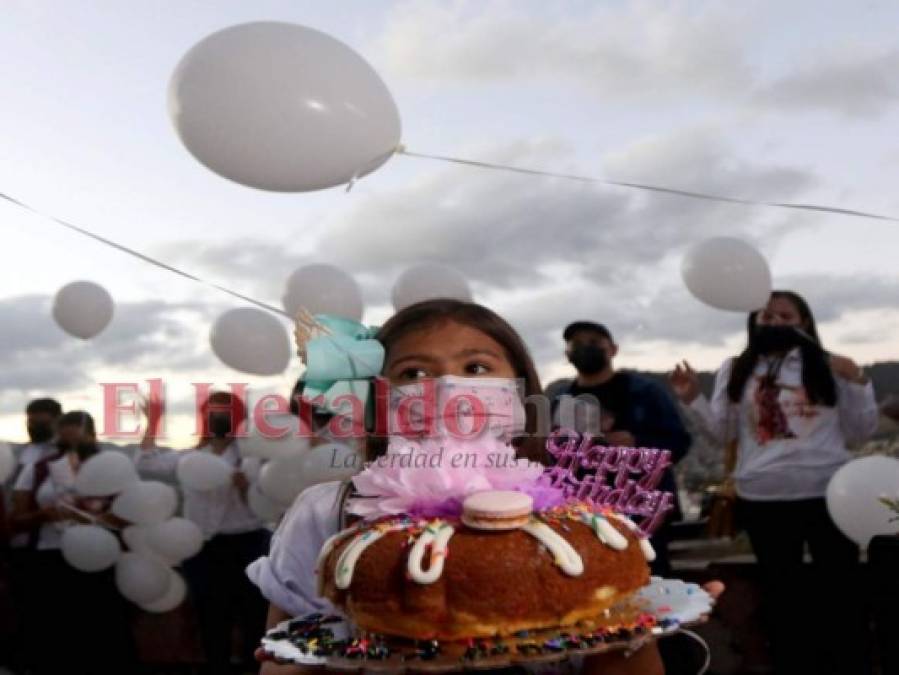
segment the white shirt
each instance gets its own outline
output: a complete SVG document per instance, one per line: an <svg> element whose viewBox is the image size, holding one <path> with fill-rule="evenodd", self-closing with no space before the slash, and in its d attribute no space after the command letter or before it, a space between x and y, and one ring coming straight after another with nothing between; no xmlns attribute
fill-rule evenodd
<svg viewBox="0 0 899 675"><path fill-rule="evenodd" d="M64 456L56 460L49 462L47 478L38 487L35 497L40 508L56 505L62 502L74 503L75 493L74 488L75 474L68 456ZM72 522L66 521L60 521L41 524L37 545L38 550L57 549L61 547L61 539L63 531ZM31 492L34 488L35 474L35 462L25 466L16 481L14 490ZM24 537L27 543L28 537L27 533Z"/></svg>
<svg viewBox="0 0 899 675"><path fill-rule="evenodd" d="M207 491L199 491L181 487L184 499L183 504L184 517L196 523L208 539L218 534L237 534L264 528L264 522L251 511L237 487L230 485ZM213 452L211 446L180 452L162 448L140 451L135 458L135 464L142 477L157 480L173 480L179 461L193 452ZM259 460L255 458L242 458L236 442L231 442L219 457L238 470L243 471L251 480L259 469Z"/></svg>
<svg viewBox="0 0 899 675"><path fill-rule="evenodd" d="M846 444L865 440L876 431L879 415L872 385L852 383L836 375L837 403L833 408L809 403L802 382L802 357L797 348L784 358L776 379L778 387L776 424L761 419L759 406L755 400L760 377L766 376L771 360L762 356L748 381L740 403L732 404L726 392L734 359L726 360L717 373L711 401L700 395L686 408L687 412L714 441L721 444L737 439L737 461L734 476L737 493L744 498L758 500L792 500L823 497L832 474L851 458Z"/></svg>
<svg viewBox="0 0 899 675"><path fill-rule="evenodd" d="M26 467L58 453L56 446L52 442L37 443L11 444L16 460L16 467L3 487L5 493L7 514L11 508L11 494L15 487L18 478ZM10 540L10 546L14 548L26 548L29 538L26 533L20 533L13 536Z"/></svg>

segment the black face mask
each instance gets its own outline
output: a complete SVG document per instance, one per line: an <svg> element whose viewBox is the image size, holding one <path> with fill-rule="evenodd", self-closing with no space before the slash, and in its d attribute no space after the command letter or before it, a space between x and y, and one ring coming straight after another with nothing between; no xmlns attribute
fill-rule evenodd
<svg viewBox="0 0 899 675"><path fill-rule="evenodd" d="M606 368L609 364L609 358L605 351L597 345L589 344L584 345L576 345L571 351L569 355L569 360L580 373L587 375L592 375L600 372Z"/></svg>
<svg viewBox="0 0 899 675"><path fill-rule="evenodd" d="M786 352L802 344L806 339L801 331L793 326L779 326L762 325L756 327L753 337L753 346L758 353L765 354Z"/></svg>
<svg viewBox="0 0 899 675"><path fill-rule="evenodd" d="M62 453L66 453L73 448L72 447L71 443L64 441L58 441L56 444L57 449Z"/></svg>
<svg viewBox="0 0 899 675"><path fill-rule="evenodd" d="M30 438L33 443L43 443L48 441L54 436L54 429L52 423L46 422L33 422L27 425L27 430Z"/></svg>
<svg viewBox="0 0 899 675"><path fill-rule="evenodd" d="M210 433L217 438L223 438L232 432L231 421L230 414L210 414L207 421Z"/></svg>

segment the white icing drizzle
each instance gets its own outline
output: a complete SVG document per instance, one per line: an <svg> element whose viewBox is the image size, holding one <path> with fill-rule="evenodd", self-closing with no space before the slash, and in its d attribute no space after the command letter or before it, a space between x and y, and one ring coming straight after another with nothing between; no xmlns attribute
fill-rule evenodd
<svg viewBox="0 0 899 675"><path fill-rule="evenodd" d="M608 520L604 515L596 513L585 513L581 513L583 522L592 528L601 542L606 545L615 550L621 551L626 549L628 545L628 541Z"/></svg>
<svg viewBox="0 0 899 675"><path fill-rule="evenodd" d="M624 524L637 535L640 547L647 561L651 562L655 560L656 556L654 549L648 539L640 533L635 522L628 518L617 514L611 514L617 519Z"/></svg>
<svg viewBox="0 0 899 675"><path fill-rule="evenodd" d="M332 551L339 540L346 536L350 535L359 529L359 524L338 532L330 536L324 543L318 555L314 569L317 576L318 596L324 597L324 576L321 572L328 556Z"/></svg>
<svg viewBox="0 0 899 675"><path fill-rule="evenodd" d="M547 548L553 556L556 564L567 574L571 576L580 576L584 570L583 560L571 544L554 530L541 521L533 519L527 524L520 528L533 536Z"/></svg>
<svg viewBox="0 0 899 675"><path fill-rule="evenodd" d="M407 569L412 580L420 584L430 584L436 582L442 574L447 553L447 545L456 530L443 520L435 520L428 525L415 543L409 555ZM429 544L430 548L430 558L427 572L422 569L422 561Z"/></svg>
<svg viewBox="0 0 899 675"><path fill-rule="evenodd" d="M408 528L408 522L401 521L395 523L373 528L356 535L352 542L344 548L337 560L335 574L335 584L337 588L343 590L349 588L357 561L362 554L369 546L389 532Z"/></svg>

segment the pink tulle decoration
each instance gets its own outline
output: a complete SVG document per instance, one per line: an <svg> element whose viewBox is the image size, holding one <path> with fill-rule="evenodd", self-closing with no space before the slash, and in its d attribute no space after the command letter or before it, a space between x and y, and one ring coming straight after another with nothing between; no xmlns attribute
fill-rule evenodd
<svg viewBox="0 0 899 675"><path fill-rule="evenodd" d="M445 437L409 440L401 437L391 438L386 455L373 462L352 480L361 497L349 501L349 512L367 519L403 514L421 517L447 517L461 514L463 499L473 493L486 490L517 490L531 494L535 501L535 508L546 508L564 502L562 491L537 481L544 471L543 465L522 459L516 461L514 449L495 438L485 436L473 441Z"/></svg>

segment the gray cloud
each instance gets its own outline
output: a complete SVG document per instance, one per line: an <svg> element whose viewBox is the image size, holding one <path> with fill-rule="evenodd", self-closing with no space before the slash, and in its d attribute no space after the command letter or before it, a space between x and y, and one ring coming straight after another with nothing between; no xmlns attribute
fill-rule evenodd
<svg viewBox="0 0 899 675"><path fill-rule="evenodd" d="M393 10L378 44L379 59L390 75L436 81L462 81L475 84L509 81L538 81L541 87L561 82L574 82L604 100L651 100L657 102L701 96L713 103L741 106L750 105L781 111L819 110L858 118L882 114L899 100L899 50L892 47L835 47L829 42L804 47L805 62L797 62L787 56L773 69L762 69L752 61L752 47L771 30L771 12L735 3L697 8L688 5L640 3L570 12L548 4L537 8L503 3L403 4Z"/></svg>
<svg viewBox="0 0 899 675"><path fill-rule="evenodd" d="M856 51L826 58L762 86L758 87L753 97L756 103L785 110L818 109L842 114L852 117L872 117L884 113L899 100L899 78L895 75L899 69L899 49L891 49L877 54L860 54Z"/></svg>
<svg viewBox="0 0 899 675"><path fill-rule="evenodd" d="M483 82L514 78L573 79L606 98L656 97L691 92L735 93L745 89L753 74L735 37L746 29L747 17L741 12L713 8L687 12L675 7L640 3L622 8L597 8L579 15L566 14L551 4L527 8L509 3L434 4L404 3L392 11L379 45L388 72L403 76Z"/></svg>
<svg viewBox="0 0 899 675"><path fill-rule="evenodd" d="M0 366L0 412L20 412L29 398L40 395L61 396L97 382L90 370L99 367L117 367L126 372L130 369L189 370L213 367L215 362L206 345L204 337L212 318L212 307L189 303L171 304L155 301L117 303L113 321L105 331L91 341L82 341L67 335L54 323L51 314L52 297L31 295L0 299Z"/></svg>

